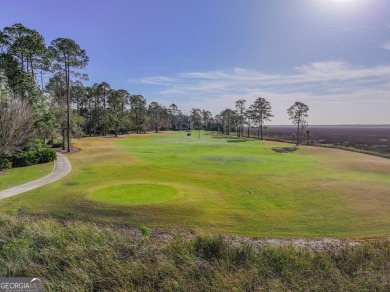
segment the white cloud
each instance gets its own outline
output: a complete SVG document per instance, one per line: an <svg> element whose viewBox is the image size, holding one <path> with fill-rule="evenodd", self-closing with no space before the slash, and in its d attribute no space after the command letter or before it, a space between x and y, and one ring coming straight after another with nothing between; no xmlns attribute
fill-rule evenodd
<svg viewBox="0 0 390 292"><path fill-rule="evenodd" d="M390 50L390 41L387 41L383 43L383 48L387 50Z"/></svg>
<svg viewBox="0 0 390 292"><path fill-rule="evenodd" d="M153 86L153 98L163 102L175 102L187 113L191 107L207 108L215 114L228 107L234 107L234 102L240 98L246 98L248 105L260 96L269 99L273 105L275 113L274 123L280 124L289 123L285 113L285 107L297 100L307 102L313 109L317 109L317 113L314 123L320 124L325 123L370 123L370 116L372 123L390 123L388 115L383 108L390 108L389 82L390 78L390 65L370 67L354 67L347 63L339 61L328 61L324 62L316 62L293 68L289 74L272 74L244 68L236 68L224 71L185 72L172 76L164 76L141 78L129 82ZM369 101L371 107L376 108L376 113L365 114L361 105ZM328 113L319 114L322 108L333 108L332 118L334 122L328 121L330 117ZM280 111L278 116L276 110Z"/></svg>

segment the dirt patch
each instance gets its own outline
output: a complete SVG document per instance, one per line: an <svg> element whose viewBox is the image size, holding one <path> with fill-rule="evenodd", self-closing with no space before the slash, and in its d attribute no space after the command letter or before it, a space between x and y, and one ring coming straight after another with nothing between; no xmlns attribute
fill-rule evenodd
<svg viewBox="0 0 390 292"><path fill-rule="evenodd" d="M352 247L360 245L368 240L345 240L332 238L310 239L301 238L295 239L260 239L242 236L228 235L224 235L224 239L230 244L237 247L240 247L249 245L256 249L267 246L276 247L291 247L300 249L319 250L333 250L348 247ZM151 243L158 247L169 243L179 236L189 239L194 239L197 235L195 232L187 230L163 229L158 229L150 228L151 234ZM138 239L142 237L141 232L135 228L120 228L119 226L118 231L131 237ZM371 240L375 242L375 239Z"/></svg>
<svg viewBox="0 0 390 292"><path fill-rule="evenodd" d="M278 153L288 153L296 151L299 148L295 147L273 147L272 150Z"/></svg>
<svg viewBox="0 0 390 292"><path fill-rule="evenodd" d="M71 148L71 151L69 152L68 153L67 149L63 150L62 147L56 147L58 148L53 148L55 151L63 154L66 154L70 153L68 154L76 153L80 151L80 149L76 148Z"/></svg>
<svg viewBox="0 0 390 292"><path fill-rule="evenodd" d="M256 248L264 246L270 246L283 247L290 246L296 248L301 248L315 250L324 250L341 248L346 246L350 247L359 245L363 242L355 240L344 240L332 238L312 239L256 239L248 237L226 236L225 239L233 245L239 246L248 245L254 246Z"/></svg>
<svg viewBox="0 0 390 292"><path fill-rule="evenodd" d="M0 177L5 174L8 170L9 169L0 169Z"/></svg>

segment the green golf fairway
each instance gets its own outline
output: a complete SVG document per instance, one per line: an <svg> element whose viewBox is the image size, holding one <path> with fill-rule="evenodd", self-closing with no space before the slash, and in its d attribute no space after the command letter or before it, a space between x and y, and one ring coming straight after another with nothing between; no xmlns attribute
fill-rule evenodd
<svg viewBox="0 0 390 292"><path fill-rule="evenodd" d="M210 233L232 233L252 236L293 238L306 237L316 238L323 237L356 238L382 236L390 233L390 160L373 156L327 148L301 146L295 151L290 151L291 144L267 141L249 140L226 137L203 132L188 136L183 132L166 132L157 134L133 135L115 139L98 137L84 138L73 142L80 152L68 155L73 167L71 174L59 181L29 192L0 201L0 212L33 214L133 226L145 225L149 227L187 229Z"/></svg>
<svg viewBox="0 0 390 292"><path fill-rule="evenodd" d="M148 184L130 184L126 185L118 185L110 187L100 189L93 193L92 192L91 198L97 201L108 203L123 205L146 205L164 203L172 200L178 197L179 192L175 189L167 186Z"/></svg>

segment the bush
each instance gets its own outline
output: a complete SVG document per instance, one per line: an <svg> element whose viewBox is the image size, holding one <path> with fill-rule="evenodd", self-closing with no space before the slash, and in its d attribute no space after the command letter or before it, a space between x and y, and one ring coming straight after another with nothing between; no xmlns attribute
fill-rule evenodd
<svg viewBox="0 0 390 292"><path fill-rule="evenodd" d="M54 149L48 148L43 148L38 151L39 162L37 163L44 163L53 161L57 158L57 154Z"/></svg>
<svg viewBox="0 0 390 292"><path fill-rule="evenodd" d="M43 140L39 139L35 139L31 141L27 144L27 148L28 150L32 150L39 151L41 149L45 148L45 144Z"/></svg>
<svg viewBox="0 0 390 292"><path fill-rule="evenodd" d="M221 258L223 255L227 247L227 243L223 240L225 239L220 235L216 236L199 236L196 238L195 245L195 250L198 256L206 259Z"/></svg>
<svg viewBox="0 0 390 292"><path fill-rule="evenodd" d="M8 169L12 168L12 161L11 163L8 159L1 157L0 158L0 169Z"/></svg>
<svg viewBox="0 0 390 292"><path fill-rule="evenodd" d="M23 166L30 166L36 164L38 164L39 160L39 158L37 154L37 151L33 150L29 150L27 151L22 153L15 157L14 161L14 165L22 167Z"/></svg>
<svg viewBox="0 0 390 292"><path fill-rule="evenodd" d="M54 148L63 147L63 143L60 141L49 141L48 144L49 145Z"/></svg>
<svg viewBox="0 0 390 292"><path fill-rule="evenodd" d="M13 158L13 165L17 167L27 166L54 161L57 157L55 150L50 148L46 148L43 141L38 139L33 140L35 141L30 142L28 146L28 150L19 154Z"/></svg>

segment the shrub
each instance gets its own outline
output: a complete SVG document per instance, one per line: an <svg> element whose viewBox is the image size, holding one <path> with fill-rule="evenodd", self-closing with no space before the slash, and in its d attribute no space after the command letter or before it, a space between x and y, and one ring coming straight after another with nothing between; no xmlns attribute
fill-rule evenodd
<svg viewBox="0 0 390 292"><path fill-rule="evenodd" d="M140 244L143 244L149 242L151 238L150 239L151 233L151 232L149 228L145 226L140 226L139 229L142 235L140 242Z"/></svg>
<svg viewBox="0 0 390 292"><path fill-rule="evenodd" d="M195 245L195 250L198 256L207 259L220 258L222 257L227 246L226 242L225 242L223 237L220 235L216 236L199 236L196 238Z"/></svg>
<svg viewBox="0 0 390 292"><path fill-rule="evenodd" d="M49 141L48 144L49 145L54 148L63 147L63 143L60 141Z"/></svg>
<svg viewBox="0 0 390 292"><path fill-rule="evenodd" d="M36 151L34 150L29 150L27 151L22 153L15 157L14 164L16 166L30 166L36 164L38 164L39 160L39 158Z"/></svg>
<svg viewBox="0 0 390 292"><path fill-rule="evenodd" d="M27 146L28 151L29 150L33 150L38 151L41 149L45 148L45 144L43 140L39 139L35 139L31 141L30 141Z"/></svg>
<svg viewBox="0 0 390 292"><path fill-rule="evenodd" d="M13 157L13 165L17 167L27 166L54 161L57 157L55 150L50 148L46 148L43 141L39 139L35 139L28 144L27 150L19 154L15 157Z"/></svg>
<svg viewBox="0 0 390 292"><path fill-rule="evenodd" d="M48 162L53 161L57 158L57 155L54 149L48 148L42 148L37 152L39 159L39 163L44 163Z"/></svg>
<svg viewBox="0 0 390 292"><path fill-rule="evenodd" d="M12 168L12 161L11 163L8 159L1 157L0 158L0 169L8 169Z"/></svg>
<svg viewBox="0 0 390 292"><path fill-rule="evenodd" d="M140 226L139 229L142 234L142 235L147 237L151 235L150 229L146 226Z"/></svg>

